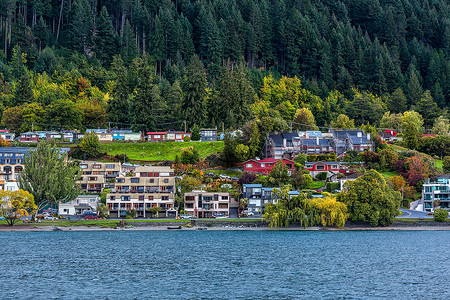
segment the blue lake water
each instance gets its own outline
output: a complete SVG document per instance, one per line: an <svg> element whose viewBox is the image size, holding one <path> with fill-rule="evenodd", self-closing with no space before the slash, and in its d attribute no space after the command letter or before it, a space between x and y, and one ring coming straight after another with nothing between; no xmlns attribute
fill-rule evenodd
<svg viewBox="0 0 450 300"><path fill-rule="evenodd" d="M75 232L0 232L0 299L239 299L450 299L448 284L450 280L450 231L394 231L330 232L258 231L121 231Z"/></svg>

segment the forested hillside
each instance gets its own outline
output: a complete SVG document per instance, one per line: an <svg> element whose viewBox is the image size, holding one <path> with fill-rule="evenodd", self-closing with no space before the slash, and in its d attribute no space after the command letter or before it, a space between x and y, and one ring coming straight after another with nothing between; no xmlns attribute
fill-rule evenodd
<svg viewBox="0 0 450 300"><path fill-rule="evenodd" d="M173 0L1 0L0 5L0 38L2 53L0 57L0 95L3 126L19 131L55 128L83 128L111 122L111 126L146 130L182 128L185 119L189 126L221 126L237 128L254 119L271 118L263 132L282 127L293 119L297 109L307 107L313 114L318 125L330 126L340 113L350 114L357 124L378 122L386 111L401 113L412 108L424 115L426 127L438 116L446 114L450 101L450 4L445 0Z"/></svg>

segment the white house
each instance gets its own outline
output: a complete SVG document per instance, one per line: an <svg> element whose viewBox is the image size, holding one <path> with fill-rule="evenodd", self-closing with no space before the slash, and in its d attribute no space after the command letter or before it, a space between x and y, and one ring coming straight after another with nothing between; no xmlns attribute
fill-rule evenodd
<svg viewBox="0 0 450 300"><path fill-rule="evenodd" d="M100 203L100 197L95 195L80 195L75 199L66 203L59 203L59 207L58 214L60 215L67 216L82 215L86 211L97 211L97 207Z"/></svg>

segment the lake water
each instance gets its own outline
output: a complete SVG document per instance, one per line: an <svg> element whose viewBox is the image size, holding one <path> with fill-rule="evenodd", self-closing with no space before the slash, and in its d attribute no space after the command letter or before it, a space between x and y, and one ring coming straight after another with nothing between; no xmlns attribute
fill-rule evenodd
<svg viewBox="0 0 450 300"><path fill-rule="evenodd" d="M0 299L239 299L450 299L450 290L448 284L450 280L450 231L399 231L325 232L263 231L105 231L75 232L0 232Z"/></svg>

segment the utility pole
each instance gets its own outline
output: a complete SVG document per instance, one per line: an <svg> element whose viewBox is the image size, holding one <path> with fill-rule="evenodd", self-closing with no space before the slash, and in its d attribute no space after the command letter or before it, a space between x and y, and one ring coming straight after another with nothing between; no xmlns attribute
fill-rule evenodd
<svg viewBox="0 0 450 300"><path fill-rule="evenodd" d="M32 130L30 131L34 132L34 122L32 122Z"/></svg>
<svg viewBox="0 0 450 300"><path fill-rule="evenodd" d="M185 130L187 130L186 126L187 128L186 124L186 120L184 120L184 133L188 132Z"/></svg>
<svg viewBox="0 0 450 300"><path fill-rule="evenodd" d="M110 122L108 122L108 132L111 132L111 129Z"/></svg>

